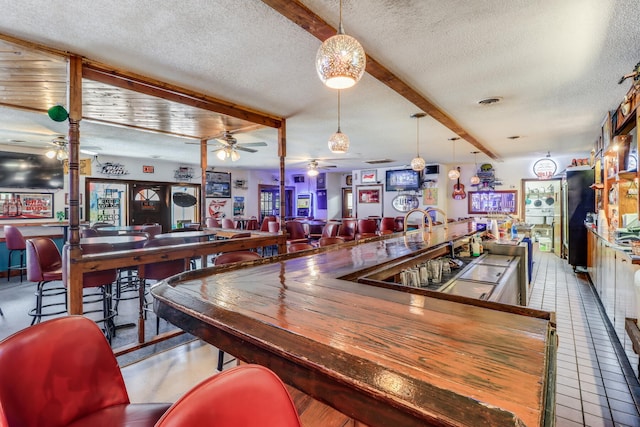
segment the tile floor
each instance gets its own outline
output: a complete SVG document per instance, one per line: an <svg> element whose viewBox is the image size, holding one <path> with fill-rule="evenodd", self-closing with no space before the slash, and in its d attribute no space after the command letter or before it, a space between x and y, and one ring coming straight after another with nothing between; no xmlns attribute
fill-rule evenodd
<svg viewBox="0 0 640 427"><path fill-rule="evenodd" d="M640 427L640 385L634 370L638 363L638 357L632 354L632 360L628 359L616 337L610 338L606 317L603 316L599 301L584 274L576 274L568 263L551 253L534 251L534 268L529 307L556 312L559 343L557 360L558 370L556 381L556 423L557 427L572 426L591 426ZM215 358L218 352L212 347L195 340L192 344L181 345L125 367L125 376L132 399L138 401L171 400L180 395L198 381L215 372ZM31 308L33 293L29 292L27 301L20 302L3 292L7 287L0 286L0 300L6 316L0 319L0 339L12 332L7 315L13 317L18 315L17 309ZM154 387L140 387L136 378L145 378L144 385L153 378ZM233 360L228 360L224 367L234 366ZM188 370L189 376L175 367ZM147 395L151 389L154 395Z"/></svg>
<svg viewBox="0 0 640 427"><path fill-rule="evenodd" d="M634 355L632 360L628 359L616 337L610 338L608 320L604 315L598 297L584 274L576 274L568 263L551 253L536 251L534 255L534 267L529 307L556 312L557 329L559 340L557 360L558 368L556 383L556 423L558 427L571 426L640 426L640 385L632 366L637 366L638 357Z"/></svg>

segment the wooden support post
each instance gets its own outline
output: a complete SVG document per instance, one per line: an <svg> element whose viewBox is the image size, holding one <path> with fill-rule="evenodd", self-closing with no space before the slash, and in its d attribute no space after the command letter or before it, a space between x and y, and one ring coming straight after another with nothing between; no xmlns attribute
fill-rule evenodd
<svg viewBox="0 0 640 427"><path fill-rule="evenodd" d="M200 161L202 173L201 174L200 208L200 222L203 228L206 227L207 210L206 195L206 173L208 165L207 140L203 138L200 142ZM201 258L201 264L203 268L207 266L207 256L203 255Z"/></svg>
<svg viewBox="0 0 640 427"><path fill-rule="evenodd" d="M284 234L286 238L285 214L286 214L285 185L285 169L286 147L286 120L282 119L281 125L278 129L278 153L280 161L280 175L279 182L280 186L279 190L280 194L280 203L279 214L280 229ZM286 240L278 245L278 254L286 253Z"/></svg>
<svg viewBox="0 0 640 427"><path fill-rule="evenodd" d="M80 220L79 197L79 124L82 117L82 58L77 56L71 56L69 60L69 98L68 103L69 111L68 158L69 168L69 179L68 183L69 193L69 224L68 241L64 250L68 251L67 262L63 267L67 269L68 275L67 293L69 314L83 314L83 287L81 270L71 264L70 260L82 257L82 252L79 244L80 240L79 225Z"/></svg>

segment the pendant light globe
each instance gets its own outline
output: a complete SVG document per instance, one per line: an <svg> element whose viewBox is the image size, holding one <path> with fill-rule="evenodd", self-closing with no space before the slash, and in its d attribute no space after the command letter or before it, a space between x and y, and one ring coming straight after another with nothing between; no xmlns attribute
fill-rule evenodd
<svg viewBox="0 0 640 427"><path fill-rule="evenodd" d="M319 49L316 56L316 69L319 77L326 86L335 89L346 89L355 85L361 78L366 67L366 55L362 46L354 37L345 34L342 22L342 3L340 0L340 10L339 25L337 34L325 40Z"/></svg>
<svg viewBox="0 0 640 427"><path fill-rule="evenodd" d="M349 149L350 143L349 137L345 134L341 132L339 128L338 128L337 132L332 135L331 136L328 141L328 147L332 153L342 154L347 153Z"/></svg>

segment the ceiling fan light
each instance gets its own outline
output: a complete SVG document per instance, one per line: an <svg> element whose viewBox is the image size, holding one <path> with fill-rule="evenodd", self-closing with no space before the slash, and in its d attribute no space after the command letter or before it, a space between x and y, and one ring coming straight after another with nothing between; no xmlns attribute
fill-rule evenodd
<svg viewBox="0 0 640 427"><path fill-rule="evenodd" d="M332 153L347 153L349 149L350 143L349 139L347 135L339 130L331 136L328 141L328 147Z"/></svg>
<svg viewBox="0 0 640 427"><path fill-rule="evenodd" d="M421 171L425 169L426 164L424 159L418 156L418 157L413 158L411 161L411 168L415 171Z"/></svg>
<svg viewBox="0 0 640 427"><path fill-rule="evenodd" d="M308 176L313 177L314 177L320 174L318 170L314 168L310 168L307 172Z"/></svg>
<svg viewBox="0 0 640 427"><path fill-rule="evenodd" d="M227 155L225 150L219 150L217 154L216 153L216 157L220 160L224 161L225 160Z"/></svg>
<svg viewBox="0 0 640 427"><path fill-rule="evenodd" d="M234 162L240 159L240 156L237 151L233 150L232 149L230 156L232 161Z"/></svg>
<svg viewBox="0 0 640 427"><path fill-rule="evenodd" d="M448 178L451 180L455 180L459 178L460 176L460 172L456 169L452 169L448 171Z"/></svg>
<svg viewBox="0 0 640 427"><path fill-rule="evenodd" d="M324 41L317 53L316 58L316 68L320 79L326 86L335 89L345 89L354 86L361 78L366 67L366 55L360 43L354 37L344 34L340 32Z"/></svg>
<svg viewBox="0 0 640 427"><path fill-rule="evenodd" d="M45 155L47 158L52 159L56 157L56 150L51 149L46 152Z"/></svg>
<svg viewBox="0 0 640 427"><path fill-rule="evenodd" d="M60 161L67 160L68 158L68 153L65 151L61 149L59 149L56 154L56 159Z"/></svg>

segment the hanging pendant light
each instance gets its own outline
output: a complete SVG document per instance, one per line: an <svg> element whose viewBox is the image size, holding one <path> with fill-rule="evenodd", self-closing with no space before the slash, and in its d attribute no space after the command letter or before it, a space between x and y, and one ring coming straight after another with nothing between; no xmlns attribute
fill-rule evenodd
<svg viewBox="0 0 640 427"><path fill-rule="evenodd" d="M427 115L425 113L422 112L411 115L411 117L416 119L416 124L417 130L416 145L417 153L416 157L412 159L411 164L411 168L416 171L420 171L424 170L426 164L424 158L420 157L419 150L419 119Z"/></svg>
<svg viewBox="0 0 640 427"><path fill-rule="evenodd" d="M345 153L349 150L350 143L349 139L347 135L341 132L340 125L340 90L338 90L338 125L337 132L332 135L331 136L328 141L328 147L332 153L338 153L340 154Z"/></svg>
<svg viewBox="0 0 640 427"><path fill-rule="evenodd" d="M480 179L477 173L478 169L477 164L477 154L480 152L478 151L473 151L472 154L474 154L474 158L475 170L474 175L475 176L471 177L470 182L472 185L477 185L480 183Z"/></svg>
<svg viewBox="0 0 640 427"><path fill-rule="evenodd" d="M337 34L325 40L319 49L316 56L316 68L321 81L327 86L334 89L344 89L349 88L356 84L363 75L366 65L366 55L360 43L354 38L345 34L342 23L342 1L340 0L340 10L339 25Z"/></svg>
<svg viewBox="0 0 640 427"><path fill-rule="evenodd" d="M460 175L460 170L455 167L448 171L448 178L451 180L455 180L459 179ZM453 162L455 165L455 144L458 139L461 139L458 137L452 137L454 138L449 138L450 141L453 141Z"/></svg>

